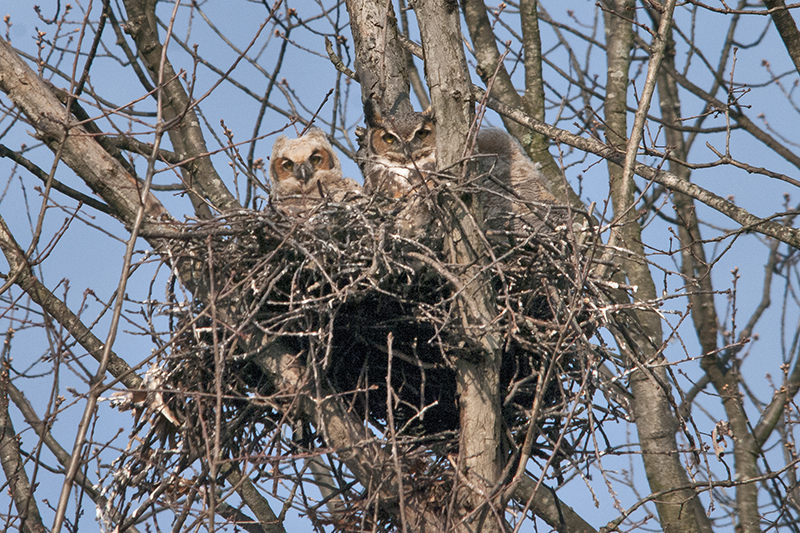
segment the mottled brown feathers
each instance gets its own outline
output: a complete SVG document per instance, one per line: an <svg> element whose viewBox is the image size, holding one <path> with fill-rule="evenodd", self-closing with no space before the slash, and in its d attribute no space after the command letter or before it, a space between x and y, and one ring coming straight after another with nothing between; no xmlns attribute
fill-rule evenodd
<svg viewBox="0 0 800 533"><path fill-rule="evenodd" d="M398 116L383 115L375 103L369 100L365 107L365 118L368 128L360 132L359 141L361 148L359 152L359 163L364 174L366 191L379 193L394 198L404 197L424 186L427 174L435 170L435 159L436 141L433 123L430 113L415 113Z"/></svg>
<svg viewBox="0 0 800 533"><path fill-rule="evenodd" d="M430 220L426 206L415 198L424 196L436 187L436 130L431 112L391 115L383 113L374 101L368 100L365 106L365 120L368 127L357 132L359 144L359 164L365 177L365 191L395 198L410 198L418 205L408 208L415 211L409 217L414 224L427 224ZM478 178L465 185L466 189L481 195L487 229L521 232L539 231L547 228L546 219L551 225L563 222L565 209L556 207L557 200L548 188L545 178L538 166L529 159L517 141L506 132L498 129L485 129L478 132L475 158L480 162Z"/></svg>

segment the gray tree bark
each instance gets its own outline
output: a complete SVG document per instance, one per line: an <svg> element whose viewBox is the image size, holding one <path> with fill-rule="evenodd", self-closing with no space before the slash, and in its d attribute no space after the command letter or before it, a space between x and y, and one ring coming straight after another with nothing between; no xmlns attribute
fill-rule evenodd
<svg viewBox="0 0 800 533"><path fill-rule="evenodd" d="M608 44L608 68L605 104L606 143L627 153L626 161L627 169L609 161L608 165L615 225L610 239L625 251L617 256L631 285L639 287L634 298L639 301L656 300L657 292L645 256L642 240L642 229L638 221L635 203L636 192L632 174L636 152L641 132L631 140L627 139L627 99L628 71L633 44L633 35L630 20L634 5L633 0L614 0L604 13L606 40ZM634 412L646 473L651 490L655 492L689 485L689 479L681 464L676 438L679 426L672 410L672 399L668 376L664 368L652 364L665 360L660 353L662 339L661 318L652 311L634 310L632 314L638 328L633 328L618 341L631 366L638 368L631 374L630 385L634 400ZM701 531L701 513L694 512L700 504L692 490L679 490L669 494L656 504L663 530L672 533ZM649 103L643 96L640 108L645 114ZM684 511L687 503L692 506L692 512Z"/></svg>
<svg viewBox="0 0 800 533"><path fill-rule="evenodd" d="M459 518L463 519L471 510L473 516L462 524L462 530L492 532L504 530L504 506L493 501L502 472L502 459L500 455L501 407L499 377L502 337L492 330L495 302L484 268L486 255L481 237L481 207L476 194L462 202L456 197L443 197L447 220L443 220L451 261L465 269L460 278L464 287L459 302L463 332L468 341L482 348L476 361L460 358L456 363L460 416L459 464L467 481L464 499L459 501ZM450 173L456 181L469 178L471 165L462 163L474 134L474 105L468 69L462 43L460 14L456 3L444 0L412 1L418 20L425 59L425 69L437 130L437 169Z"/></svg>

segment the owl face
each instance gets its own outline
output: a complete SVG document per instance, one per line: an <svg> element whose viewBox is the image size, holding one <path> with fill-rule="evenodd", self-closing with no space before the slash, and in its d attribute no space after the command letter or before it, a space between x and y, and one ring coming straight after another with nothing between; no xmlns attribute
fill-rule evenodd
<svg viewBox="0 0 800 533"><path fill-rule="evenodd" d="M271 196L279 210L290 215L302 217L319 205L324 199L335 202L342 202L360 194L361 188L355 180L343 178L340 162L325 134L319 128L313 128L300 138L292 139L282 136L276 139L270 159L270 175L273 187Z"/></svg>
<svg viewBox="0 0 800 533"><path fill-rule="evenodd" d="M289 195L299 195L303 197L322 198L322 187L342 178L341 165L324 133L319 128L312 128L302 137L295 139L289 139L285 136L278 137L275 142L270 160L270 175L273 182L273 186L278 197L285 197Z"/></svg>
<svg viewBox="0 0 800 533"><path fill-rule="evenodd" d="M370 100L365 105L365 119L368 126L367 130L359 133L359 141L362 145L361 155L367 160L363 167L365 175L365 188L396 198L405 196L424 187L427 175L436 169L436 135L431 113L412 113L402 116L383 116L375 103Z"/></svg>

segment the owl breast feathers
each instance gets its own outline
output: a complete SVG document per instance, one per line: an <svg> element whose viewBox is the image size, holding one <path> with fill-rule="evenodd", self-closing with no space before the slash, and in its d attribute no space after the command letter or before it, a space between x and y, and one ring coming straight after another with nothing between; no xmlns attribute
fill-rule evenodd
<svg viewBox="0 0 800 533"><path fill-rule="evenodd" d="M532 231L546 230L545 219L550 225L563 223L565 208L556 206L557 200L548 188L546 180L539 167L528 158L517 141L507 133L498 129L485 129L478 132L476 156L480 163L480 172L477 178L467 185L470 190L481 195L486 226L489 230ZM397 116L383 114L372 99L365 103L365 120L368 128L356 130L359 143L359 163L365 178L365 191L395 198L417 198L436 187L436 131L430 112L405 114ZM416 201L411 218L425 225L430 219L423 203Z"/></svg>
<svg viewBox="0 0 800 533"><path fill-rule="evenodd" d="M349 192L356 193L360 191L360 186L354 180L343 177L340 162L324 132L318 128L310 128L306 134L296 139L290 139L285 136L280 136L275 140L270 161L270 178L272 182L272 199L279 207L288 207L295 214L311 208L325 199L341 202Z"/></svg>

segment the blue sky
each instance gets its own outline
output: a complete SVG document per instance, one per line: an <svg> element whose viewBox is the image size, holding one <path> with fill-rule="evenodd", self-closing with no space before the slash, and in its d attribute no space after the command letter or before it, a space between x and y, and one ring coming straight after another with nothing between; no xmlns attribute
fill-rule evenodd
<svg viewBox="0 0 800 533"><path fill-rule="evenodd" d="M74 311L82 308L86 322L98 321L98 336L103 338L109 320L101 303L110 299L119 279L125 232L121 225L86 208L62 235L60 231L69 214L55 207L46 212L41 251L52 238L59 237L39 271L43 283L65 298ZM797 76L775 32L771 28L757 47L746 46L758 40L769 20L765 17L745 17L736 33L740 45L732 77L748 91L739 100L752 120L785 133L794 131L798 113L776 86L759 87L770 78L764 62L776 73L790 72L782 81L787 90L794 89ZM248 91L260 96L266 88L265 72L274 70L280 40L268 25L251 50L251 60L245 60L199 105L207 125L206 140L211 151L220 147L212 132L225 144L220 121L233 131L236 141L247 141L253 134L259 107ZM323 36L305 29L294 30L280 76L288 81L284 92L276 89L274 101L283 106L290 99L305 119L321 105L337 74L324 54ZM736 268L741 276L737 287L738 323L745 322L760 299L766 249L759 237L745 234L728 250L729 239L708 247L708 253L720 259L713 278L717 291L732 288L731 271ZM727 166L693 173L694 182L724 197L733 196L737 204L763 217L782 210L784 192L796 197L791 185ZM758 327L759 342L751 343L743 371L754 376L755 392L768 402L772 390L763 376L768 372L778 380L783 338L791 339L791 332L781 330L780 287L776 287L773 307ZM252 40L265 16L263 3L242 1L199 3L209 20L241 50ZM3 184L0 212L24 247L28 247L32 223L27 214L39 215L41 198L34 188L40 184L24 171ZM181 9L174 29L177 40L189 37L201 56L225 71L238 56L197 13L189 20ZM112 58L98 57L92 75L91 88L119 105L141 96L144 91L127 69ZM34 34L38 28L52 38L56 29L38 20L29 2L7 3L0 15L11 14L11 44L35 56ZM578 163L574 155L567 158L566 179L577 189L580 176L587 201L603 202L607 195L606 165L592 156ZM797 177L797 170L744 133L733 133L730 152L751 164ZM702 14L696 28L698 42L712 64L725 37L726 19L722 16ZM174 42L169 50L171 60L195 81L193 95L203 95L217 83L218 75L201 64L195 68L190 57ZM12 354L19 370L47 352L48 344L39 331L22 329L16 333ZM71 427L82 410L82 401L73 399L66 390L69 385L85 391L80 377L64 374L58 391L74 404L61 415L56 427L64 445L72 444ZM163 268L153 294L148 293L156 263L145 263L131 278L129 297L134 301L163 297L166 274ZM571 24L570 9L581 22L591 23L596 13L593 1L584 0L541 2L553 18ZM360 90L352 83L337 113L346 113L345 131L337 130L336 137L344 146L354 146L354 127L360 123ZM125 324L114 350L133 364L150 354L152 343ZM682 342L674 342L665 354L673 362L698 353L693 331L683 326ZM664 249L677 246L664 222L654 219L645 230L645 239ZM716 236L721 228L736 228L736 223L701 205L697 211L705 222L706 237ZM543 29L544 49L555 48L550 56L561 69L571 68L551 29ZM188 200L177 195L161 194L160 198L178 219L190 214ZM591 522L597 526L613 516L609 494L596 482L595 492L603 505ZM27 132L31 129L17 126L2 141L11 148L38 143ZM286 129L290 120L276 112L267 111L259 135ZM606 63L600 52L582 49L579 55L602 80ZM229 158L221 151L213 156L216 167L232 187L234 175ZM31 400L41 413L47 404L52 376L43 377L41 394L31 394ZM717 159L708 147L697 144L691 154L691 162L700 163ZM702 59L695 53L687 71L708 85L710 77L703 73ZM654 270L657 284L673 291L681 284L679 278ZM40 147L29 154L45 170L52 164L52 152ZM577 485L573 493L563 493L568 503L585 508L587 493ZM684 116L693 116L703 112L700 102L684 94ZM337 12L310 23L318 32L329 32ZM131 125L132 131L144 133L139 140L148 141L153 119L143 118L144 123ZM274 134L258 142L255 156L267 159ZM636 467L626 459L607 458L605 466L621 470ZM64 168L57 176L71 186L90 192ZM343 156L344 174L359 178L357 164ZM725 150L725 136L721 133L707 139L717 150ZM98 442L115 433L118 427L96 427ZM678 269L671 259L655 253L652 259L666 268ZM11 176L12 162L0 158L0 177ZM564 82L550 66L544 74L556 87ZM700 376L698 363L681 366L690 378ZM156 183L175 183L177 178L167 171L157 176ZM682 28L688 24L689 13L682 7L675 16ZM725 418L715 401L704 402L714 417ZM55 14L55 2L41 2L44 17ZM725 126L723 114L707 119L706 126ZM302 18L314 8L308 3L294 3ZM684 299L668 303L664 309L685 310ZM136 110L154 110L152 99L135 104ZM686 46L678 46L678 64L683 65L687 57ZM797 322L797 307L788 306L789 324ZM330 99L319 116L331 118L333 103ZM556 106L548 110L547 120L554 123L560 111ZM664 142L655 125L645 135ZM173 4L161 2L158 7L166 18ZM728 299L720 294L717 305L722 315ZM562 121L558 126L574 130L570 121ZM102 418L127 424L113 414ZM60 68L68 73L72 66L65 60ZM56 193L53 200L74 205ZM77 26L61 28L65 32L77 32ZM65 80L54 77L54 83L65 87ZM105 44L115 52L110 36ZM0 132L10 123L0 120ZM637 104L631 88L629 102ZM36 442L29 432L26 442ZM521 80L521 66L514 75ZM732 75L729 63L725 79ZM340 24L347 18L342 9ZM125 307L136 309L133 301Z"/></svg>

